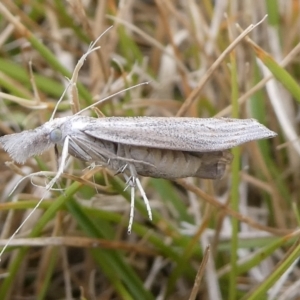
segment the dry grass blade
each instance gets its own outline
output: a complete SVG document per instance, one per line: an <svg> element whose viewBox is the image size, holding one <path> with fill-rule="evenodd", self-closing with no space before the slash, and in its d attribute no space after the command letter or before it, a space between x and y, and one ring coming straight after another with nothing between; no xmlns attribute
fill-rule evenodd
<svg viewBox="0 0 300 300"><path fill-rule="evenodd" d="M199 291L201 281L205 272L205 269L209 258L210 252L210 247L208 246L205 250L201 264L199 266L197 274L195 280L194 284L189 300L195 300Z"/></svg>
<svg viewBox="0 0 300 300"><path fill-rule="evenodd" d="M91 165L77 159L67 159L67 146L27 160L24 166L6 162L10 157L0 148L0 187L1 251L10 237L11 243L1 256L0 299L69 299L73 298L98 299L229 299L231 294L236 299L263 299L267 295L283 299L296 299L300 297L298 285L298 244L293 246L299 236L300 213L298 209L300 164L297 137L299 120L297 116L298 104L299 61L300 41L299 37L300 7L297 1L260 1L167 1L157 0L113 1L38 1L16 2L4 0L0 4L0 135L27 131L38 127L50 120L69 116L93 118L147 116L174 117L183 115L196 118L227 117L232 113L232 98L239 100L235 108L240 119L252 118L279 135L275 138L245 144L240 150L240 159L231 165L216 164L224 173L223 177L215 181L196 178L176 181L139 177L141 190L132 198L123 179L95 164ZM135 215L131 235L127 234L128 219L131 200L135 200ZM150 223L141 195L149 199L153 219ZM60 178L56 185L45 194L44 188L58 173ZM180 173L188 165L174 160L171 167ZM12 235L31 213L29 220L12 240ZM275 78L264 71L266 66L275 74L276 82L271 85L269 80ZM113 24L97 44L91 42ZM8 194L24 174L24 178L12 195ZM229 162L230 152L224 149L224 161ZM44 197L45 201L32 213L38 201ZM235 24L247 29L239 33ZM234 141L236 137L227 135L227 140ZM212 154L202 166L214 158ZM174 129L168 136L177 136ZM26 149L19 150L23 158ZM210 256L205 250L210 244ZM258 62L259 58L264 64L263 69ZM288 146L277 150L285 142Z"/></svg>

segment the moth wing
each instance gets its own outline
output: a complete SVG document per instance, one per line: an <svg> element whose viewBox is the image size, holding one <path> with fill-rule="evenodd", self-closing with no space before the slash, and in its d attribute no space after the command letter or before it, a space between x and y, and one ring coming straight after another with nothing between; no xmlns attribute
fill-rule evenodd
<svg viewBox="0 0 300 300"><path fill-rule="evenodd" d="M123 144L174 150L203 152L210 151L218 151L232 148L246 142L261 139L275 137L276 133L270 130L258 122L254 119L207 118L181 118L149 117L110 117L106 118L95 119L82 130L87 134L96 138Z"/></svg>

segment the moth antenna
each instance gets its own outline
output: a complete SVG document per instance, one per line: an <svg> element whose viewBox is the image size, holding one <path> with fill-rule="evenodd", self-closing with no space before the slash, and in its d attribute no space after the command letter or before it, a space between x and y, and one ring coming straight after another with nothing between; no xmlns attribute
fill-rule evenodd
<svg viewBox="0 0 300 300"><path fill-rule="evenodd" d="M122 93L130 90L140 86L145 85L150 83L150 81L146 81L148 82L143 82L132 86L124 89L106 97L94 103L89 106L88 106L75 114L73 115L78 115L87 110L107 100L113 97Z"/></svg>

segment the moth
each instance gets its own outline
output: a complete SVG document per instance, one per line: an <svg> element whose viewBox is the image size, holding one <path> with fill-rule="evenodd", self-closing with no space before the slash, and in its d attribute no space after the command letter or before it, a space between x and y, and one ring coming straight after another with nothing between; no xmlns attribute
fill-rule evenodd
<svg viewBox="0 0 300 300"><path fill-rule="evenodd" d="M0 137L0 143L15 162L23 163L30 157L41 154L53 146L62 145L62 161L54 182L63 172L67 154L71 155L82 161L99 164L123 174L127 181L127 185L131 187L131 207L129 229L130 230L133 218L134 196L135 185L137 185L146 204L150 219L151 219L151 212L148 201L137 175L161 178L172 179L188 177L197 177L211 179L218 179L223 176L227 165L232 161L232 155L229 149L250 141L275 137L276 133L267 128L254 119L208 118L149 117L116 117L96 118L77 115L57 118L51 120L33 130L29 130Z"/></svg>
<svg viewBox="0 0 300 300"><path fill-rule="evenodd" d="M72 89L71 104L76 100L79 107L78 97L76 87L78 73L88 55L99 48L96 42L112 27L108 27L90 46L87 51L78 61L68 85L56 106L50 120L36 129L8 135L0 137L0 143L14 161L22 164L30 157L41 154L53 146L62 145L60 165L54 178L47 184L46 189L50 190L63 173L65 167L68 154L88 163L104 166L124 175L127 185L131 190L131 205L128 232L132 226L134 210L135 186L139 189L146 205L149 217L152 218L149 202L137 175L173 179L193 176L202 178L217 179L223 176L227 165L231 162L232 156L229 150L234 147L249 141L273 137L277 134L253 119L208 118L146 117L116 117L96 118L80 115L85 111L119 94L144 84L148 84L148 82L141 83L124 89L94 103L71 116L58 118L54 118L58 105L62 100L68 89ZM11 238L11 240L22 226L22 223ZM40 204L43 198L38 203L36 207Z"/></svg>

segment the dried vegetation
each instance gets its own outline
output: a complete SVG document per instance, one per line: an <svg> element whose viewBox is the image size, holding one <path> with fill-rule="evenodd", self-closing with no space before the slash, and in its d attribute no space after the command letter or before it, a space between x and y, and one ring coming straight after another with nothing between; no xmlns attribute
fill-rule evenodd
<svg viewBox="0 0 300 300"><path fill-rule="evenodd" d="M130 195L122 180L107 170L100 168L90 170L80 161L71 160L56 190L47 192L43 189L48 179L39 177L22 181L10 197L10 192L22 176L41 171L57 171L57 162L53 151L27 161L25 165L3 164L10 159L4 151L0 151L0 190L1 194L0 213L1 246L3 246L41 198L46 198L13 239L1 258L0 299L196 299L299 299L299 267L297 263L300 252L299 237L299 180L300 152L298 104L300 100L299 76L300 8L297 0L257 1L138 0L74 1L15 1L3 0L0 4L0 130L2 135L37 127L47 121L64 90L77 62L92 42L109 27L114 25L97 43L102 48L89 55L79 73L77 84L80 109L131 85L146 81L150 83L123 93L87 112L94 115L100 111L107 116L132 116L136 115L209 117L228 116L257 119L279 135L275 139L245 144L241 149L233 149L236 158L221 181L187 179L174 182L143 177L142 183L150 201L154 219L149 223L143 203L138 198L132 234L127 234ZM79 108L69 103L73 95L68 94L59 106L57 117L71 114Z"/></svg>

